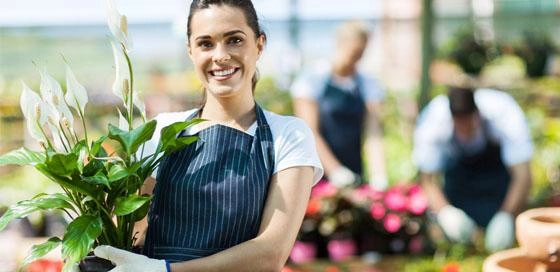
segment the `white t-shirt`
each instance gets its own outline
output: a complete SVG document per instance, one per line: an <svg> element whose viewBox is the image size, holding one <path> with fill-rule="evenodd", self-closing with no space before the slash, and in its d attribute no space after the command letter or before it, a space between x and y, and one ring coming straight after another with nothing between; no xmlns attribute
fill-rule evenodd
<svg viewBox="0 0 560 272"><path fill-rule="evenodd" d="M506 166L510 166L531 160L533 148L529 129L522 111L514 99L507 93L490 89L480 89L474 92L475 102L482 118L488 121L488 133L491 138L496 140L501 146L501 157ZM427 173L441 172L444 165L444 160L451 150L451 138L453 134L453 123L449 105L449 101L446 95L439 95L430 102L423 110L418 118L414 134L413 160L421 171Z"/></svg>
<svg viewBox="0 0 560 272"><path fill-rule="evenodd" d="M317 153L314 137L310 128L306 125L304 121L296 117L290 116L284 116L264 110L263 111L266 119L270 127L274 143L274 157L275 161L273 173L292 167L299 166L312 166L314 169L314 185L323 175L323 169ZM170 125L175 122L184 121L198 109L181 112L171 112L158 114L155 118L157 125L152 139L145 143L144 154L148 155L153 154L159 142L160 132L163 127ZM257 126L256 120L246 132L248 134L254 136ZM186 132L187 135L194 135L200 130L196 127L190 127ZM157 169L152 173L152 177L156 178Z"/></svg>
<svg viewBox="0 0 560 272"><path fill-rule="evenodd" d="M290 89L291 96L295 98L305 98L314 100L318 100L322 96L327 84L331 78L332 72L327 69L318 69L311 72L304 73L295 80ZM384 91L379 83L373 78L360 73L357 73L356 77L332 77L332 84L344 91L350 92L354 91L358 84L360 93L365 102L376 102L381 101L384 97Z"/></svg>

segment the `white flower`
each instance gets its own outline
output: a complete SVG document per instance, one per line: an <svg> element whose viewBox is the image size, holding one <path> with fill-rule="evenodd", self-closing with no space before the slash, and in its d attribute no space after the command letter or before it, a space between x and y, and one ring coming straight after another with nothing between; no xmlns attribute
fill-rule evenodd
<svg viewBox="0 0 560 272"><path fill-rule="evenodd" d="M71 130L72 130L74 121L73 116L69 108L64 99L64 95L62 89L60 85L52 76L47 73L46 69L41 70L41 71L41 81L40 88L41 96L45 102L46 101L49 106L52 115L48 116L53 118L54 125L59 126L60 124L60 120L64 117L67 119Z"/></svg>
<svg viewBox="0 0 560 272"><path fill-rule="evenodd" d="M130 81L130 77L126 60L124 55L122 51L117 48L114 43L111 43L113 51L115 66L115 80L112 87L113 93L120 98L123 102L126 108L128 109L128 104L130 85L129 87Z"/></svg>
<svg viewBox="0 0 560 272"><path fill-rule="evenodd" d="M45 137L40 127L46 123L46 117L45 106L39 95L34 91L29 88L26 84L22 82L23 86L22 93L20 99L20 106L22 110L24 116L26 120L27 127L30 134L33 138L39 141L45 141Z"/></svg>
<svg viewBox="0 0 560 272"><path fill-rule="evenodd" d="M145 105L143 101L141 100L137 94L137 90L136 92L133 92L133 102L134 106L136 106L138 110L139 110L142 117L145 118Z"/></svg>
<svg viewBox="0 0 560 272"><path fill-rule="evenodd" d="M118 110L119 118L119 129L124 130L126 130L125 131L129 129L128 121L124 117L119 109L116 110Z"/></svg>
<svg viewBox="0 0 560 272"><path fill-rule="evenodd" d="M88 102L88 98L86 89L78 82L76 78L69 65L66 65L66 69L67 91L65 97L66 102L69 106L74 108L78 112L79 112L83 115L85 111L85 107Z"/></svg>
<svg viewBox="0 0 560 272"><path fill-rule="evenodd" d="M110 30L112 34L118 41L127 51L131 49L132 45L128 38L127 30L128 26L126 16L120 14L118 11L114 0L107 0L108 20L108 25Z"/></svg>

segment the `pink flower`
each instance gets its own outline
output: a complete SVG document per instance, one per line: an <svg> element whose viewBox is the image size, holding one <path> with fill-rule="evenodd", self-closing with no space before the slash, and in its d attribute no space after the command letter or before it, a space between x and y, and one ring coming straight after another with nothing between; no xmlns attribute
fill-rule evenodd
<svg viewBox="0 0 560 272"><path fill-rule="evenodd" d="M336 261L341 261L350 257L356 254L356 245L354 239L342 239L338 240L332 240L328 242L327 247L329 254L329 258L333 261L338 262Z"/></svg>
<svg viewBox="0 0 560 272"><path fill-rule="evenodd" d="M390 233L394 233L398 231L401 227L401 219L398 215L392 214L387 214L385 218L383 223L385 230L386 230Z"/></svg>
<svg viewBox="0 0 560 272"><path fill-rule="evenodd" d="M412 184L408 190L408 194L410 195L413 195L419 193L423 193L422 187L421 186L417 184L413 184L413 186Z"/></svg>
<svg viewBox="0 0 560 272"><path fill-rule="evenodd" d="M408 205L408 211L414 215L420 215L424 213L428 207L428 199L426 195L422 192L417 192L419 193L412 194L409 198Z"/></svg>
<svg viewBox="0 0 560 272"><path fill-rule="evenodd" d="M386 193L384 201L387 208L394 211L401 212L406 211L408 204L408 200L406 196L397 188L391 188Z"/></svg>
<svg viewBox="0 0 560 272"><path fill-rule="evenodd" d="M368 201L372 194L373 189L367 183L356 188L352 191L352 200L359 203Z"/></svg>
<svg viewBox="0 0 560 272"><path fill-rule="evenodd" d="M386 211L383 205L379 203L373 203L370 208L370 213L373 219L374 218L375 220L379 220L381 219L385 216L386 212Z"/></svg>
<svg viewBox="0 0 560 272"><path fill-rule="evenodd" d="M325 179L322 179L313 187L311 193L311 197L331 197L337 194L337 188Z"/></svg>
<svg viewBox="0 0 560 272"><path fill-rule="evenodd" d="M300 263L309 262L314 260L316 256L316 245L312 242L310 242L296 241L294 245L290 254L290 256L291 260L295 263Z"/></svg>

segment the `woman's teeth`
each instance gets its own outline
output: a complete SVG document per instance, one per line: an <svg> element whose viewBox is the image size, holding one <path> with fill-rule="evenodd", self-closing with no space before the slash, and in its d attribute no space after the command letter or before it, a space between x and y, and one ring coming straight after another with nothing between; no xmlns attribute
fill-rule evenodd
<svg viewBox="0 0 560 272"><path fill-rule="evenodd" d="M235 72L235 68L230 69L217 71L213 71L213 75L216 76L228 76L234 73Z"/></svg>

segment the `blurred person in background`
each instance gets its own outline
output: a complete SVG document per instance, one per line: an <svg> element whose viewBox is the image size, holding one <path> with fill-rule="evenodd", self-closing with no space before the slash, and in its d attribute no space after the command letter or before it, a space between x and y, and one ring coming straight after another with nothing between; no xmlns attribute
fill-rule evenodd
<svg viewBox="0 0 560 272"><path fill-rule="evenodd" d="M477 227L485 230L484 240L486 249L491 252L511 247L514 241L514 218L526 205L532 181L530 163L533 152L533 147L528 126L523 111L509 94L496 90L449 87L447 95L438 95L423 109L417 120L414 137L413 159L419 169L421 182L430 200L430 205L437 222L447 237L453 242L470 243ZM443 186L440 186L440 176L443 180Z"/></svg>
<svg viewBox="0 0 560 272"><path fill-rule="evenodd" d="M384 97L384 92L376 80L358 71L357 64L361 59L370 37L370 32L367 25L360 21L347 21L339 26L336 33L336 51L331 64L311 71L302 73L293 83L290 91L292 96L295 115L305 120L314 132L320 158L325 170L326 178L333 184L338 187L357 185L367 180L372 185L378 189L385 189L388 184L384 158L384 152L382 143L381 102ZM367 171L363 169L364 159L362 154L367 154ZM365 172L370 175L365 177Z"/></svg>

